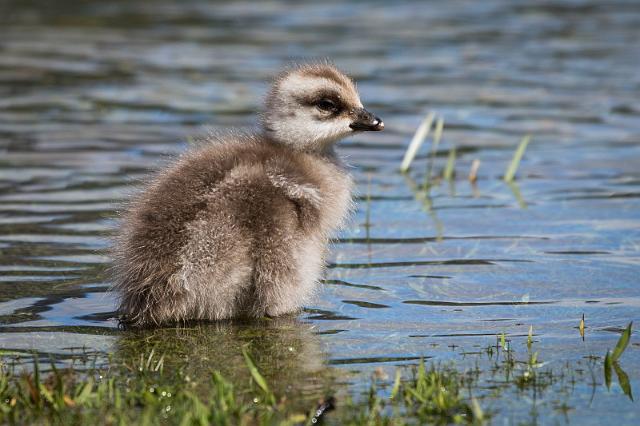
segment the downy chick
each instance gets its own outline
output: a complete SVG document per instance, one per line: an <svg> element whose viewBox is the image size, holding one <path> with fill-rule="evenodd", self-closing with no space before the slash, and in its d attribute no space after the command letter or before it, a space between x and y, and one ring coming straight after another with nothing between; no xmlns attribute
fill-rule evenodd
<svg viewBox="0 0 640 426"><path fill-rule="evenodd" d="M211 137L204 146L187 153L165 170L157 174L124 213L114 248L114 289L119 293L119 308L125 322L134 326L156 325L191 320L215 320L243 317L275 316L297 311L310 300L322 271L328 239L343 222L351 207L352 180L332 148L337 141L356 132L384 129L383 122L364 108L352 81L330 64L310 64L289 69L277 77L267 96L261 131L254 134Z"/></svg>

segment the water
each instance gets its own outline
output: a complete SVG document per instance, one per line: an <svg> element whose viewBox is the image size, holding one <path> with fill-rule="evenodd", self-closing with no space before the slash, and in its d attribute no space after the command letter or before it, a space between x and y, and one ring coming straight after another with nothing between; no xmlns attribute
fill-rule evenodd
<svg viewBox="0 0 640 426"><path fill-rule="evenodd" d="M187 360L191 369L222 368L241 375L241 346L250 344L269 377L284 390L301 387L312 396L336 375L355 389L365 387L374 368L416 363L419 357L473 366L473 353L496 343L496 335L505 332L517 354L526 354L526 337L531 324L540 358L552 368L568 367L578 382L568 391L549 391L537 401L519 400L517 390L500 385L510 397L486 403L503 414L497 423L523 421L600 423L604 415L621 423L636 424L639 411L615 380L610 391L604 387L600 361L589 363L590 356L602 357L629 321L640 323L640 143L640 7L635 1L549 1L532 3L491 0L482 2L371 2L306 4L275 2L87 2L0 2L0 348L28 355L32 349L63 364L81 355L100 361L110 354L126 359L159 344L179 363ZM339 149L353 165L359 193L358 213L334 245L319 299L297 318L270 323L201 325L193 328L132 332L118 330L106 273L108 236L115 225L115 206L130 192L133 182L186 148L188 137L209 128L252 127L269 77L290 59L328 56L355 77L365 105L385 120L386 132L345 140ZM439 174L450 146L457 146L456 183L435 185L426 199L421 188L428 158L425 147L407 178L397 172L406 144L425 113L432 108L446 117L445 134L433 170ZM516 184L506 185L500 179L521 136L533 135ZM640 349L636 332L620 363L636 391L640 368ZM474 158L482 161L476 186L464 179ZM584 342L576 328L584 313L587 327Z"/></svg>

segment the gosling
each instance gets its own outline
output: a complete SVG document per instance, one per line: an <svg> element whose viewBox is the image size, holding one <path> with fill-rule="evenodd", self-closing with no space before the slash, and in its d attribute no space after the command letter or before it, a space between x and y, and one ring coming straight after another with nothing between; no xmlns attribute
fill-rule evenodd
<svg viewBox="0 0 640 426"><path fill-rule="evenodd" d="M194 320L213 320L275 316L296 312L310 300L322 271L329 238L343 223L351 208L353 181L333 149L337 141L358 132L383 130L384 122L364 108L353 81L331 64L307 64L288 69L277 77L267 95L260 130L250 134L232 134L222 137L209 136L202 147L188 152L149 181L142 192L125 210L114 244L113 286L118 294L122 322L131 326L150 326Z"/></svg>

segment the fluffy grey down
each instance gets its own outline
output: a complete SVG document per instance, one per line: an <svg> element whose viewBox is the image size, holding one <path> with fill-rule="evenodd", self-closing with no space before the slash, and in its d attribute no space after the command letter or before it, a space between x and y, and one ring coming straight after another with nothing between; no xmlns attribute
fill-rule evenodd
<svg viewBox="0 0 640 426"><path fill-rule="evenodd" d="M222 137L211 137L150 179L143 190L125 208L114 244L113 286L119 297L119 309L125 323L134 326L156 325L193 320L216 320L240 317L276 316L297 311L311 299L321 274L329 238L344 222L351 208L352 180L332 148L337 141L358 131L383 129L383 122L364 109L352 81L330 64L310 64L289 69L277 77L267 97L261 129L254 134L232 134Z"/></svg>

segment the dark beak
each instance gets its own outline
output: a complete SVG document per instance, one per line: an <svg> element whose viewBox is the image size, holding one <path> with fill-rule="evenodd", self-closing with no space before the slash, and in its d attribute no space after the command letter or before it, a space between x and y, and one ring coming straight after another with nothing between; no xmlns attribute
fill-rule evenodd
<svg viewBox="0 0 640 426"><path fill-rule="evenodd" d="M356 131L380 131L384 129L384 124L382 120L365 109L361 108L355 111L354 110L355 120L348 126L352 129Z"/></svg>

